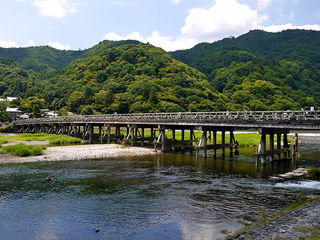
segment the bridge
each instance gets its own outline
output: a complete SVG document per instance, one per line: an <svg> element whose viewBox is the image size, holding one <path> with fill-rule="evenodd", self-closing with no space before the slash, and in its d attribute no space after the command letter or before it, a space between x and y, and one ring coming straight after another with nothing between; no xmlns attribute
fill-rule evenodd
<svg viewBox="0 0 320 240"><path fill-rule="evenodd" d="M225 156L225 150L229 148L230 156L237 152L238 143L235 139L234 134L235 129L252 128L258 129L261 136L260 148L256 155L261 158L261 163L265 165L267 155L270 162L287 159L290 157L290 147L288 143L287 135L290 130L307 130L316 131L320 130L320 111L309 112L305 111L250 111L246 112L232 111L233 112L186 112L162 113L107 114L103 115L74 116L51 118L43 118L23 120L17 120L14 124L14 131L21 133L40 133L65 134L81 138L91 143L96 142L105 143L109 143L113 141L124 144L131 144L131 146L153 144L156 151L159 145L162 151L195 150L198 156L199 149L203 151L203 158L207 158L207 150L213 150L213 156L216 157L216 150L221 149L222 158ZM202 131L202 137L198 140L193 132L196 130ZM217 144L217 132L222 132L222 143ZM270 149L267 150L266 135L270 135ZM176 130L181 131L181 140L176 140ZM167 139L166 135L166 131L172 131L172 139ZM229 139L226 139L226 132L229 132ZM148 129L148 137L145 133L145 129ZM277 139L275 144L275 134ZM189 136L186 135L188 130Z"/></svg>

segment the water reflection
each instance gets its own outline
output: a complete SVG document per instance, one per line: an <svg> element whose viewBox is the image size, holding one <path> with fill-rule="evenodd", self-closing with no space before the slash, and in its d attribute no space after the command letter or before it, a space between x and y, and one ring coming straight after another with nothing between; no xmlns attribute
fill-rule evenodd
<svg viewBox="0 0 320 240"><path fill-rule="evenodd" d="M276 184L267 180L270 174L286 172L291 167L284 164L256 168L254 158L248 149L232 160L213 159L209 156L206 160L189 155L173 154L161 154L153 156L141 157L119 158L104 160L10 164L0 165L0 218L4 219L0 225L1 239L147 239L151 238L162 239L213 239L224 236L226 232L237 230L245 222L258 220L262 209L266 208L266 214L269 215L284 207L303 192L302 188L304 183L300 183L300 189ZM319 155L319 149L314 145L303 146L301 145L302 162L310 162L315 153ZM319 188L309 188L308 193L319 194ZM44 180L49 174L52 178L51 183ZM99 233L93 232L96 227L100 229Z"/></svg>

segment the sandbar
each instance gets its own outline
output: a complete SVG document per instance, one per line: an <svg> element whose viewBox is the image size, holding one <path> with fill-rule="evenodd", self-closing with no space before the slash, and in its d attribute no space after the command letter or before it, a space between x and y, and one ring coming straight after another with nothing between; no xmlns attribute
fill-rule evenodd
<svg viewBox="0 0 320 240"><path fill-rule="evenodd" d="M98 159L102 159L114 157L127 156L134 156L151 155L156 153L153 149L141 147L122 147L122 145L114 144L89 144L85 145L60 146L52 147L48 147L44 151L44 155L34 156L20 157L8 154L0 154L0 163L24 163L31 162L54 161L68 161L75 160Z"/></svg>

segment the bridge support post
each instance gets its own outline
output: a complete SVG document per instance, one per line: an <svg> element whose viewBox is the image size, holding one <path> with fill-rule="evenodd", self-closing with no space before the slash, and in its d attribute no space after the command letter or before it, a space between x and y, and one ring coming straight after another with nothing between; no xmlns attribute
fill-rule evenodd
<svg viewBox="0 0 320 240"><path fill-rule="evenodd" d="M141 146L144 146L144 128L142 128L141 131L141 135L142 139L141 142Z"/></svg>
<svg viewBox="0 0 320 240"><path fill-rule="evenodd" d="M260 145L261 143L261 165L265 166L266 164L266 134L264 133L262 133L261 138Z"/></svg>
<svg viewBox="0 0 320 240"><path fill-rule="evenodd" d="M222 145L226 144L225 143L225 132L223 129L222 134ZM225 158L225 148L223 145L222 150L222 158Z"/></svg>
<svg viewBox="0 0 320 240"><path fill-rule="evenodd" d="M131 131L130 129L131 135L131 147L135 146L134 145L135 133L136 133L135 128L131 127Z"/></svg>
<svg viewBox="0 0 320 240"><path fill-rule="evenodd" d="M232 145L234 137L234 132L232 131L230 131L230 144L232 144L230 147L230 157L234 156L233 155L233 143Z"/></svg>
<svg viewBox="0 0 320 240"><path fill-rule="evenodd" d="M93 138L94 130L94 126L90 124L88 127L89 129L88 128L89 134L89 143L93 143Z"/></svg>
<svg viewBox="0 0 320 240"><path fill-rule="evenodd" d="M274 149L274 134L272 133L270 133L270 150L273 151ZM274 156L272 153L269 158L270 163L273 163L274 157Z"/></svg>
<svg viewBox="0 0 320 240"><path fill-rule="evenodd" d="M184 145L185 135L185 131L186 130L182 129L181 134L181 141L182 139L181 149L184 150Z"/></svg>
<svg viewBox="0 0 320 240"><path fill-rule="evenodd" d="M281 149L281 134L277 134L277 149ZM279 160L281 157L281 153L278 153L277 155Z"/></svg>
<svg viewBox="0 0 320 240"><path fill-rule="evenodd" d="M207 131L208 130L204 129L202 134L203 150L203 158L206 159L207 157Z"/></svg>
<svg viewBox="0 0 320 240"><path fill-rule="evenodd" d="M192 129L190 129L190 140L193 140L194 132L194 130ZM193 143L191 143L191 147L192 145L190 152L191 156L193 153L193 149L194 151L193 147ZM195 138L194 140L196 140Z"/></svg>
<svg viewBox="0 0 320 240"><path fill-rule="evenodd" d="M212 144L215 145L216 145L217 141L217 132L215 131L213 131ZM213 158L216 159L216 150L214 147L213 152Z"/></svg>
<svg viewBox="0 0 320 240"><path fill-rule="evenodd" d="M172 151L175 151L175 129L172 129Z"/></svg>
<svg viewBox="0 0 320 240"><path fill-rule="evenodd" d="M107 143L110 144L111 140L111 128L109 124L107 127Z"/></svg>
<svg viewBox="0 0 320 240"><path fill-rule="evenodd" d="M117 125L116 130L117 144L120 144L120 126L119 128Z"/></svg>
<svg viewBox="0 0 320 240"><path fill-rule="evenodd" d="M166 130L165 132L165 127L163 126L161 126L160 130L161 134L161 138L162 150L161 148L162 152L165 152L165 138L166 138L165 134Z"/></svg>
<svg viewBox="0 0 320 240"><path fill-rule="evenodd" d="M283 139L284 148L288 148L288 142L287 135L285 132ZM287 158L288 158L288 151L286 152L284 152L284 156L282 157Z"/></svg>

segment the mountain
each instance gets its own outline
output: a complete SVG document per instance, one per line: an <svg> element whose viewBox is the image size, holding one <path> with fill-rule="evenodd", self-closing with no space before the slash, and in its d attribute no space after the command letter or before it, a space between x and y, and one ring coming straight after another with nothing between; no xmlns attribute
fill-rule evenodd
<svg viewBox="0 0 320 240"><path fill-rule="evenodd" d="M214 43L203 43L196 45L193 49L171 52L173 57L206 74L209 81L219 92L224 94L234 103L233 107L239 108L245 106L260 110L273 109L298 109L302 106L315 105L320 105L320 96L319 92L320 88L320 31L294 30L289 30L277 33L270 33L258 30L254 30L237 38L230 37ZM255 86L261 86L265 84L271 85L267 88L255 89ZM257 94L257 91L263 93L265 94Z"/></svg>
<svg viewBox="0 0 320 240"><path fill-rule="evenodd" d="M271 33L259 30L252 30L246 34L242 35L237 38L231 37L212 43L200 43L191 49L175 51L171 53L175 58L189 65L195 65L195 61L204 58L209 58L213 59L216 54L224 50L226 51L235 50L242 50L257 55L261 55L270 60L275 59L281 60L284 59L291 61L301 61L299 62L307 61L312 64L316 64L318 69L320 62L320 31L304 30L288 30L276 33ZM226 65L220 65L217 67L226 67Z"/></svg>
<svg viewBox="0 0 320 240"><path fill-rule="evenodd" d="M22 67L27 70L31 69L37 72L42 72L50 70L57 70L61 69L69 64L73 61L80 58L84 58L92 56L106 49L124 45L129 44L137 44L140 42L131 40L117 41L110 41L106 40L101 42L93 47L85 50L73 51L75 50L58 50L49 46L30 47L24 48L0 48L0 57L4 58L8 58L13 60Z"/></svg>
<svg viewBox="0 0 320 240"><path fill-rule="evenodd" d="M214 87L209 84L204 74L176 60L172 56L161 49L148 44L134 43L111 48L98 46L92 49L92 53L86 52L89 57L78 59L72 62L68 66L45 77L38 75L38 79L27 79L23 89L18 93L14 91L17 84L12 84L3 94L7 96L17 94L23 99L19 107L25 111L32 111L32 107L35 103L42 108L46 107L59 110L64 107L71 111L84 114L99 113L151 112L194 111L212 111L223 110L225 102L222 95L217 92ZM97 51L99 47L103 51Z"/></svg>
<svg viewBox="0 0 320 240"><path fill-rule="evenodd" d="M212 43L201 43L190 49L168 53L160 48L135 41L103 41L89 49L76 51L60 51L46 46L25 48L0 49L0 96L19 96L22 100L10 104L11 107L18 107L24 111L32 111L34 106L58 110L62 112L71 111L81 114L144 112L201 111L241 111L245 108L256 110L296 110L308 105L320 106L320 66L319 31L291 30L278 33L270 33L255 30L236 38L231 37Z"/></svg>

